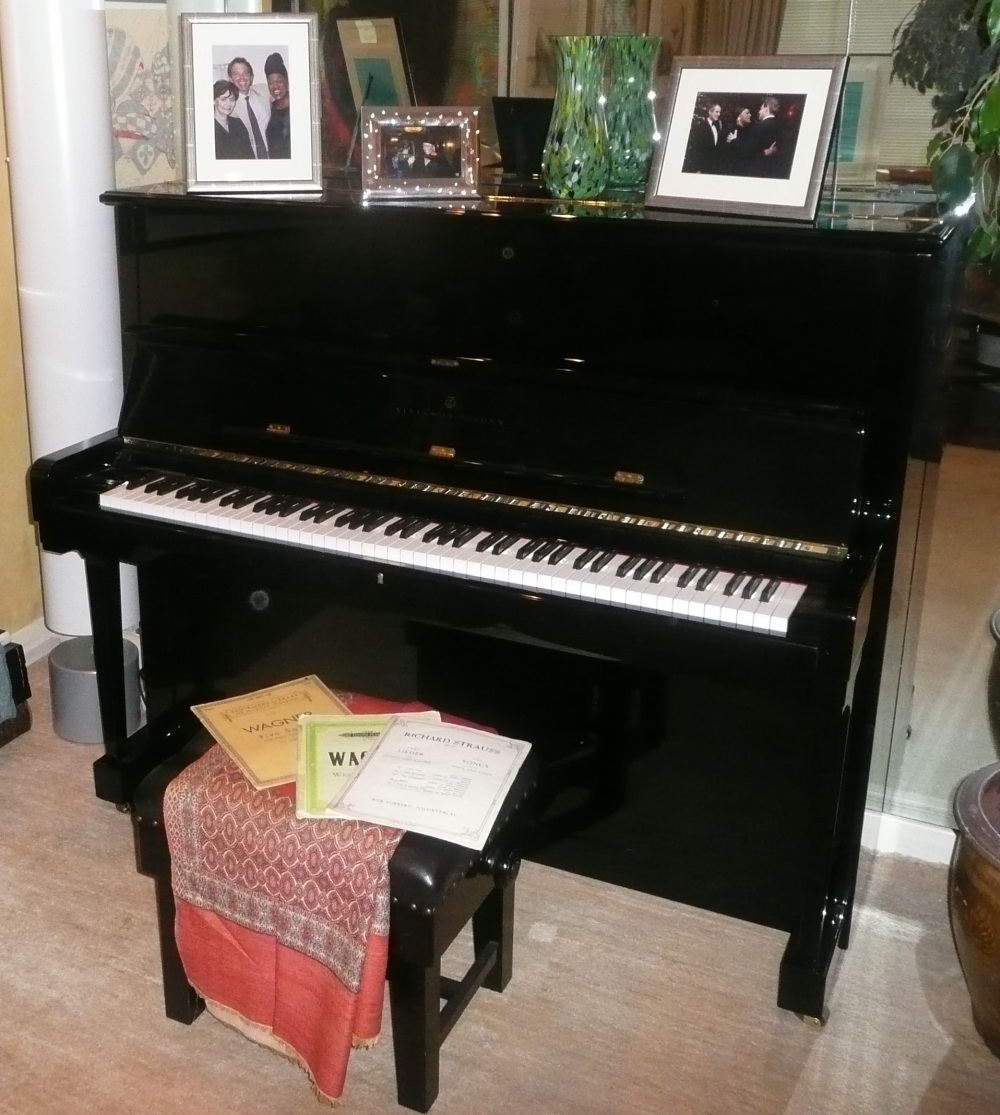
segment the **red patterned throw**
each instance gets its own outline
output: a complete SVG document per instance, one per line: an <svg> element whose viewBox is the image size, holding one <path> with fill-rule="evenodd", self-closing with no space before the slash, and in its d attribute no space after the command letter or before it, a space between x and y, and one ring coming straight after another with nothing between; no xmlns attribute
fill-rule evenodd
<svg viewBox="0 0 1000 1115"><path fill-rule="evenodd" d="M403 834L398 830L356 821L296 819L293 784L256 790L222 749L215 745L171 782L164 797L164 817L172 864L172 881L177 907L176 938L186 977L216 1016L257 1041L278 1050L304 1067L320 1097L333 1102L342 1094L351 1047L372 1044L380 1033L389 929L389 859ZM356 713L419 711L427 706L397 704L347 695L344 702Z"/></svg>

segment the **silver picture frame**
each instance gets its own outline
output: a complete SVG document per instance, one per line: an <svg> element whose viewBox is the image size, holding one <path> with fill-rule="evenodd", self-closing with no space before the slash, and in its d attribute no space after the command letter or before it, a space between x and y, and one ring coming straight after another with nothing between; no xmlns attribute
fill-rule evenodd
<svg viewBox="0 0 1000 1115"><path fill-rule="evenodd" d="M644 200L647 207L806 221L815 219L848 60L840 55L784 55L764 57L680 57L674 60L665 102L664 116Z"/></svg>
<svg viewBox="0 0 1000 1115"><path fill-rule="evenodd" d="M363 113L362 138L362 166L363 196L366 200L412 198L473 198L480 195L480 108L473 106L418 107L389 106L367 108Z"/></svg>
<svg viewBox="0 0 1000 1115"><path fill-rule="evenodd" d="M188 192L225 193L308 193L322 190L318 16L314 13L209 14L201 13L181 15L181 37L184 97L184 146ZM251 89L270 115L271 97L268 79L284 71L288 95L286 144L280 148L281 155L259 157L254 153L258 139L249 137L250 127L237 117L238 107L225 108L232 101L237 107L240 99L222 88L224 83L237 88L231 79L234 63L247 63L251 72ZM254 115L255 133L264 132ZM242 130L230 129L234 117ZM247 149L243 133L251 140Z"/></svg>

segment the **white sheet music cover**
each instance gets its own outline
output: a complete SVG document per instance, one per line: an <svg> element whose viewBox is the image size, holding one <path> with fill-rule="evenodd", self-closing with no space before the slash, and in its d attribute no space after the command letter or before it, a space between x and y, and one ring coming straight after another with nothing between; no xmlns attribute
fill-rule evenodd
<svg viewBox="0 0 1000 1115"><path fill-rule="evenodd" d="M356 777L331 812L338 816L362 820L422 833L475 849L482 849L517 773L530 750L530 743L467 727L398 716L392 721L368 753Z"/></svg>

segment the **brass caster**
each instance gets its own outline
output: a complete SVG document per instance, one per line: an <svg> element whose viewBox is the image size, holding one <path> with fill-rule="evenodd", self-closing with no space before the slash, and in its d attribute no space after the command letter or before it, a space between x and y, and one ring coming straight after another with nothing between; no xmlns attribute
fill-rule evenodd
<svg viewBox="0 0 1000 1115"><path fill-rule="evenodd" d="M827 1023L829 1016L829 1011L825 1009L820 1017L796 1012L796 1017L810 1027L817 1029L823 1028Z"/></svg>

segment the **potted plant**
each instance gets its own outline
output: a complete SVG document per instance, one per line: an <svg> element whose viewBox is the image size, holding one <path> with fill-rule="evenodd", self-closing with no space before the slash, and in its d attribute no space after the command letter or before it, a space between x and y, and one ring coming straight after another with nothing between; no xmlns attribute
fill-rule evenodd
<svg viewBox="0 0 1000 1115"><path fill-rule="evenodd" d="M972 199L967 251L968 261L983 264L995 280L1000 278L1000 221L998 217L998 187L1000 175L1000 0L919 0L912 14L894 33L892 76L923 93L932 90L933 124L936 130L928 146L928 164L935 193L948 205L959 205Z"/></svg>

